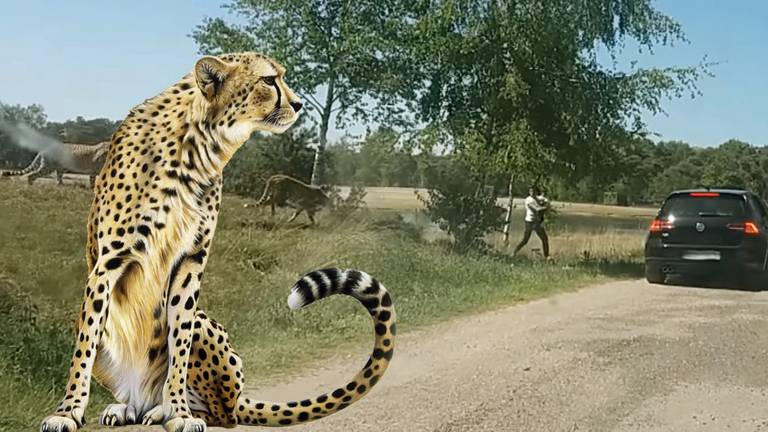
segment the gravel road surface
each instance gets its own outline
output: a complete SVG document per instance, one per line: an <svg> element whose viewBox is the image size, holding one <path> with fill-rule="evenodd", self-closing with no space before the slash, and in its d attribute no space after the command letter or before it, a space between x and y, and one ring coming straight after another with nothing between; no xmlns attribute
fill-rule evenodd
<svg viewBox="0 0 768 432"><path fill-rule="evenodd" d="M293 431L405 432L492 431L671 431L768 431L768 294L715 289L647 285L644 281L627 281L603 285L455 321L401 337L390 370L368 397L340 413L308 425L289 428ZM331 367L301 376L274 387L249 390L249 396L270 400L298 399L332 389L346 381L366 358L366 346L356 353L339 358Z"/></svg>

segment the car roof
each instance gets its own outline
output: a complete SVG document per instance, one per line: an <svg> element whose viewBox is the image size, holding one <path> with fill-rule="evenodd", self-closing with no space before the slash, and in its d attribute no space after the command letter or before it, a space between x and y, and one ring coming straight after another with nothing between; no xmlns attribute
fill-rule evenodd
<svg viewBox="0 0 768 432"><path fill-rule="evenodd" d="M694 189L690 189L678 190L674 191L669 195L672 196L672 195L685 194L699 192L711 192L723 194L743 195L751 193L745 189L729 188L696 188Z"/></svg>

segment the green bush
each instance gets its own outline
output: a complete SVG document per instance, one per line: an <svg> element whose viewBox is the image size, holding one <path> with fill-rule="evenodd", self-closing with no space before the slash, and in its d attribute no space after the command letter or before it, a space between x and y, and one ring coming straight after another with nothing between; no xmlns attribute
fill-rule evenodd
<svg viewBox="0 0 768 432"><path fill-rule="evenodd" d="M330 208L332 216L343 219L349 216L355 212L365 207L365 202L364 200L367 193L364 187L360 185L355 185L351 187L349 194L345 197L342 196L339 188L335 186L325 186L323 187L331 200Z"/></svg>
<svg viewBox="0 0 768 432"><path fill-rule="evenodd" d="M429 182L432 186L427 192L427 196L417 195L418 199L425 205L427 214L432 222L436 223L441 230L445 232L452 238L451 247L455 252L464 253L471 251L486 251L488 246L484 239L486 235L498 229L503 224L504 209L496 205L497 196L493 188L485 188L474 182L470 181L460 168L454 166L433 173L433 179Z"/></svg>

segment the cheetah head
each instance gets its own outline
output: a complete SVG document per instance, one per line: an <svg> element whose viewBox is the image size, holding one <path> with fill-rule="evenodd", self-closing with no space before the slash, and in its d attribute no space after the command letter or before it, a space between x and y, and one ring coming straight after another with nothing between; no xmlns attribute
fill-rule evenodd
<svg viewBox="0 0 768 432"><path fill-rule="evenodd" d="M207 103L204 106L206 122L227 140L238 145L242 144L256 131L279 133L286 131L298 118L302 103L284 81L285 68L272 59L257 53L238 53L218 56L207 56L199 59L194 68L194 76L196 83Z"/></svg>

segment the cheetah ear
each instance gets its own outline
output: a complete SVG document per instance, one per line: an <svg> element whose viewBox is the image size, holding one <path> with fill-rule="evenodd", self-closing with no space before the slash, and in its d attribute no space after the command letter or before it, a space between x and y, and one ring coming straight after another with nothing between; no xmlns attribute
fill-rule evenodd
<svg viewBox="0 0 768 432"><path fill-rule="evenodd" d="M215 57L210 56L206 56L197 61L194 71L196 83L208 101L212 101L218 94L223 84L233 70L233 66Z"/></svg>

